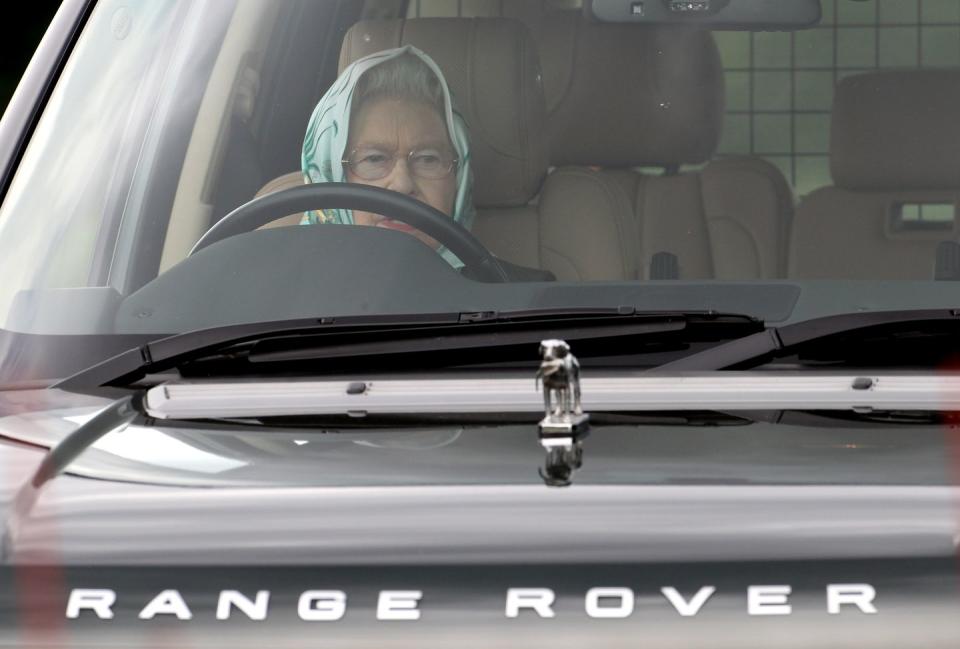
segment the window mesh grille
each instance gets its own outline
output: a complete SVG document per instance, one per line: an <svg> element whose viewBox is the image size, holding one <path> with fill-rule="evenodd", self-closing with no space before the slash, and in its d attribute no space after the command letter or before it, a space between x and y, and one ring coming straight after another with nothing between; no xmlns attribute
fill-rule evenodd
<svg viewBox="0 0 960 649"><path fill-rule="evenodd" d="M830 185L829 162L830 113L835 83L844 76L872 70L960 66L960 0L823 0L823 22L818 28L794 32L715 32L722 55L726 78L727 106L719 154L751 154L766 158L781 169L799 197L821 186Z"/></svg>

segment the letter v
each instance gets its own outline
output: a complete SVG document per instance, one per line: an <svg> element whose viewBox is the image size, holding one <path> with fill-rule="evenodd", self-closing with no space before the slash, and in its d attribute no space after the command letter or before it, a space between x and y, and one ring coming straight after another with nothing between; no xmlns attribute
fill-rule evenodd
<svg viewBox="0 0 960 649"><path fill-rule="evenodd" d="M665 587L661 588L661 592L674 607L680 615L686 617L695 616L706 602L713 594L717 589L713 586L703 586L692 598L689 602L685 600L681 594L673 587Z"/></svg>

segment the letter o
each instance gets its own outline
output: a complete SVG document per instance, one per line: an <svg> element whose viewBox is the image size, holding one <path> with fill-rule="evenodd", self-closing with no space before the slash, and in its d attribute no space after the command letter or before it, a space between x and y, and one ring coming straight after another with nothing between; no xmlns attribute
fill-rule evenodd
<svg viewBox="0 0 960 649"><path fill-rule="evenodd" d="M633 591L628 588L609 587L605 588L593 588L588 591L585 598L585 610L589 617L596 618L626 618L633 613L635 600ZM615 599L620 601L614 606L601 606L600 602L605 599Z"/></svg>

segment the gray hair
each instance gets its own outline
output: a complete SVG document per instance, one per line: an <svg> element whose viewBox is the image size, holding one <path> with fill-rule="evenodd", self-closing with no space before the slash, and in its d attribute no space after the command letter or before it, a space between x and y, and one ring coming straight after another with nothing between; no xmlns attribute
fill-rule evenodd
<svg viewBox="0 0 960 649"><path fill-rule="evenodd" d="M355 113L366 101L379 98L406 99L425 103L436 108L441 115L445 115L445 105L442 85L434 72L419 58L407 52L376 66L364 73L357 83L353 95L351 112Z"/></svg>

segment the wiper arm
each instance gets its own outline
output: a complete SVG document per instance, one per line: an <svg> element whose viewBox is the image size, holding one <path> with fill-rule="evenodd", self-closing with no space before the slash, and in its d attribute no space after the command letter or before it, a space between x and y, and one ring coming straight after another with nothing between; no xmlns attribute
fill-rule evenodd
<svg viewBox="0 0 960 649"><path fill-rule="evenodd" d="M750 369L767 363L775 359L793 354L803 347L836 340L840 343L829 350L834 358L849 358L863 348L864 339L870 336L867 342L882 341L888 345L892 337L912 335L912 339L949 336L960 340L960 309L940 309L936 310L909 310L874 312L858 312L817 318L777 328L772 327L704 350L654 368L649 371L658 373L739 369ZM846 339L848 334L857 334L861 340L851 341Z"/></svg>
<svg viewBox="0 0 960 649"><path fill-rule="evenodd" d="M239 359L248 366L297 361L477 350L483 353L519 346L527 347L547 337L559 337L593 343L598 340L681 332L692 328L700 338L712 341L738 337L763 328L762 322L750 316L709 312L641 312L629 307L579 309L545 309L502 312L490 311L400 316L364 316L286 321L221 327L167 337L130 350L63 380L53 387L71 390L80 390L103 385L119 386L128 385L146 376L201 361L218 363ZM457 358L451 358L449 365L457 365ZM529 359L537 361L534 349Z"/></svg>
<svg viewBox="0 0 960 649"><path fill-rule="evenodd" d="M23 484L15 494L11 510L0 543L0 560L7 562L21 527L21 521L27 519L44 485L61 473L75 459L105 435L133 421L140 413L140 395L128 395L115 401L73 431L47 453L29 481Z"/></svg>

